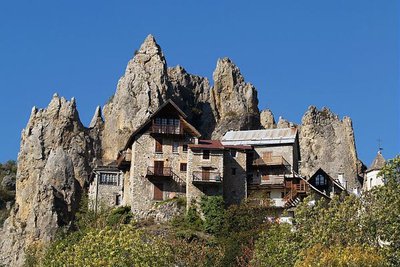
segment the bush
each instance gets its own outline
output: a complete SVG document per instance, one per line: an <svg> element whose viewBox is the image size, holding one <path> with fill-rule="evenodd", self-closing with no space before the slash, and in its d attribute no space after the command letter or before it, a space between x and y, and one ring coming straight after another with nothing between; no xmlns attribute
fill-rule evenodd
<svg viewBox="0 0 400 267"><path fill-rule="evenodd" d="M200 203L201 208L204 218L204 228L206 232L213 234L218 234L221 230L223 225L224 219L225 214L224 201L222 196L202 196Z"/></svg>
<svg viewBox="0 0 400 267"><path fill-rule="evenodd" d="M129 206L122 206L112 210L110 215L108 216L107 221L107 225L110 226L114 226L122 224L127 224L132 220L133 216L131 209Z"/></svg>

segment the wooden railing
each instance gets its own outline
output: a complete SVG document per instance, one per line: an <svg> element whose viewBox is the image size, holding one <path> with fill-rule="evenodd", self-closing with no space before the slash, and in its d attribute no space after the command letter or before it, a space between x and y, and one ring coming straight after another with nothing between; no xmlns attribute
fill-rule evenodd
<svg viewBox="0 0 400 267"><path fill-rule="evenodd" d="M178 125L161 125L153 123L152 125L151 132L157 134L176 134L178 135L183 134L183 128Z"/></svg>
<svg viewBox="0 0 400 267"><path fill-rule="evenodd" d="M147 169L147 176L157 176L168 177L172 177L173 175L173 173L171 167L166 167L160 168L152 166L149 166Z"/></svg>
<svg viewBox="0 0 400 267"><path fill-rule="evenodd" d="M254 160L253 161L253 166L275 166L279 165L290 166L290 164L285 160L283 156L270 156L272 157L262 158L258 158Z"/></svg>
<svg viewBox="0 0 400 267"><path fill-rule="evenodd" d="M286 187L286 189L289 189L289 191L284 197L284 201L287 202L295 199L299 194L303 194L308 192L309 188L309 186L306 181L302 180L301 179L299 183L293 183L289 182Z"/></svg>
<svg viewBox="0 0 400 267"><path fill-rule="evenodd" d="M194 171L193 174L193 182L208 183L221 183L222 181L222 177L220 173L221 172L213 171Z"/></svg>

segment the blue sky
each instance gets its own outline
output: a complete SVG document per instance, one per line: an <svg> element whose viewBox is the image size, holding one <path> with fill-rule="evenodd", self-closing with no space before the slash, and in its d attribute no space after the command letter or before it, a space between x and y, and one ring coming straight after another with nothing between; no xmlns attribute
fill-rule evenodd
<svg viewBox="0 0 400 267"><path fill-rule="evenodd" d="M381 139L385 157L390 158L400 153L399 104L399 2L395 0L343 0L327 1L313 0L293 1L166 1L39 1L16 1L0 2L0 117L1 121L0 142L0 162L17 158L19 147L21 130L26 126L32 106L46 107L55 91L67 98L76 97L79 111L83 123L87 125L97 105L103 105L114 92L119 78L123 73L127 63L147 35L153 34L162 48L169 66L182 65L188 72L211 78L218 58L228 56L238 65L247 81L253 83L258 90L261 109L271 108L277 119L280 115L299 124L308 105L327 106L341 117L350 116L353 120L359 158L369 165L377 152L378 144L377 139Z"/></svg>

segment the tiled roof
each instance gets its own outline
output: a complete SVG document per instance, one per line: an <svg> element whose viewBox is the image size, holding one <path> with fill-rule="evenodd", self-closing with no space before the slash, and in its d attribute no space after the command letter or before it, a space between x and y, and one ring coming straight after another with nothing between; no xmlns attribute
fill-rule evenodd
<svg viewBox="0 0 400 267"><path fill-rule="evenodd" d="M377 154L377 155L368 169L367 172L375 170L380 170L385 164L385 160L380 151Z"/></svg>
<svg viewBox="0 0 400 267"><path fill-rule="evenodd" d="M283 128L281 129L271 129L259 130L237 131L230 131L226 133L223 137L221 141L223 145L255 145L278 144L291 144L295 142L297 134L297 128Z"/></svg>

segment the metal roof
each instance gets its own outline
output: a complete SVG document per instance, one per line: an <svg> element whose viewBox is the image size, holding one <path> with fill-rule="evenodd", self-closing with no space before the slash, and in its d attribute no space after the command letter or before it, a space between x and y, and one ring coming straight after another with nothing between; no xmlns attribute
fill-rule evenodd
<svg viewBox="0 0 400 267"><path fill-rule="evenodd" d="M258 130L236 131L229 131L223 136L221 141L223 145L251 145L255 146L260 145L290 144L295 143L297 132L297 128L282 128L280 129L272 129Z"/></svg>

